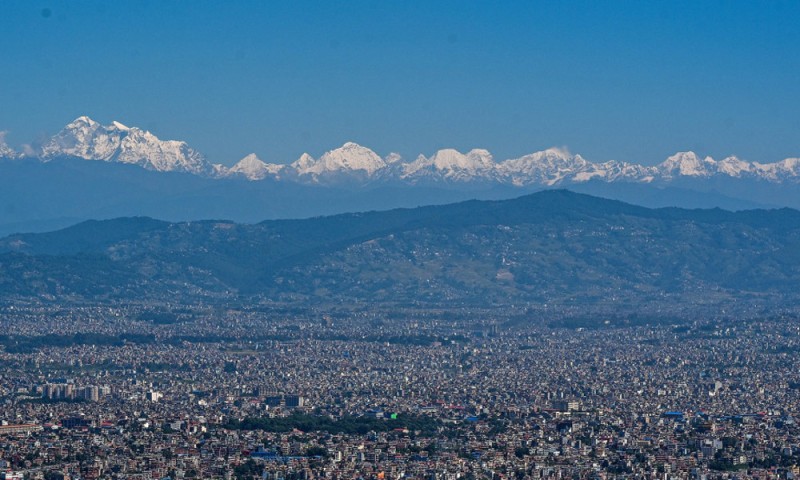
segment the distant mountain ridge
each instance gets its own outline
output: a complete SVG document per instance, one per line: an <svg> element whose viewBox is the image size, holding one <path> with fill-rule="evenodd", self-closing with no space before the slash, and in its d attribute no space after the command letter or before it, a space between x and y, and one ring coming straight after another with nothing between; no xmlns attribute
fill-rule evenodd
<svg viewBox="0 0 800 480"><path fill-rule="evenodd" d="M774 163L748 162L732 156L718 161L710 157L701 158L693 152L679 152L657 165L649 166L612 160L596 164L564 149L552 148L512 159L496 161L488 150L476 149L463 153L450 149L440 150L429 157L421 155L410 162L393 153L382 157L370 149L352 142L327 152L317 159L307 154L288 164L265 163L254 154L248 155L231 167L211 163L200 153L181 141L161 140L150 132L116 122L106 127L84 115L70 123L33 153L26 155L46 162L59 157L139 165L146 169L163 172L184 172L215 179L238 177L253 181L274 180L310 185L377 185L381 184L462 186L472 184L524 187L550 187L585 183L591 181L654 184L670 184L682 179L705 179L722 178L784 184L800 184L800 158L790 158ZM26 156L13 151L0 136L0 158L14 159Z"/></svg>
<svg viewBox="0 0 800 480"><path fill-rule="evenodd" d="M731 157L718 161L689 152L676 154L655 167L614 161L594 163L563 149L554 148L499 162L484 148L463 153L449 148L408 161L395 154L383 156L351 141L316 158L306 154L289 164L268 164L251 153L231 167L210 163L206 157L185 142L159 139L152 133L117 122L105 126L87 117L80 117L36 148L26 147L24 155L8 147L0 131L0 235L21 232L39 232L65 227L84 220L144 215L173 222L217 218L250 223L269 219L300 218L359 211L442 204L472 199L499 200L547 189L561 188L649 207L722 208L733 210L782 207L800 208L800 161L792 158L769 164L750 163Z"/></svg>
<svg viewBox="0 0 800 480"><path fill-rule="evenodd" d="M732 212L721 210L650 209L561 190L552 190L503 201L470 201L446 205L340 215L299 220L279 220L250 225L215 220L173 223L139 217L87 222L49 233L13 235L0 240L0 298L4 301L185 301L245 298L254 301L277 301L293 304L435 306L464 309L474 306L522 306L541 311L618 313L628 308L660 315L671 312L754 312L766 305L772 310L797 307L800 294L800 212L790 209Z"/></svg>
<svg viewBox="0 0 800 480"><path fill-rule="evenodd" d="M69 124L41 147L39 158L45 161L61 157L74 157L90 160L137 165L150 170L187 172L202 175L210 175L214 173L213 166L209 165L203 155L188 146L184 141L163 141L151 133L137 128L130 128L116 121L108 126L104 126L84 115Z"/></svg>

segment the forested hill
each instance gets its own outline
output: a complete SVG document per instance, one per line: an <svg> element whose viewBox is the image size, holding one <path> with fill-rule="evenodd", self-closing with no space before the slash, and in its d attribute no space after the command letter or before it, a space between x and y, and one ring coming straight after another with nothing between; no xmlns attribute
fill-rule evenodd
<svg viewBox="0 0 800 480"><path fill-rule="evenodd" d="M791 209L732 212L717 210L650 209L556 189L503 201L471 201L447 205L294 220L269 221L253 225L219 221L172 223L142 217L86 222L51 233L14 235L0 240L0 295L12 299L52 301L81 300L97 301L162 299L190 302L200 299L245 298L291 302L344 304L355 302L456 307L529 304L534 306L653 305L758 305L767 299L774 305L790 305L800 299L800 212Z"/></svg>

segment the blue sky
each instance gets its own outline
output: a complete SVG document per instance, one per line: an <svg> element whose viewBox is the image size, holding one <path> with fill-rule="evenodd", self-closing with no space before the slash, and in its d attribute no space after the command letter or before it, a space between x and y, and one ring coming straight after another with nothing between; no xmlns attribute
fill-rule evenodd
<svg viewBox="0 0 800 480"><path fill-rule="evenodd" d="M613 159L652 164L677 151L689 149L719 158L733 153L745 159L766 162L800 154L800 1L680 1L492 2L330 1L52 2L4 0L0 3L0 130L6 130L12 147L52 134L79 115L146 128L164 139L184 139L215 162L230 164L252 151L268 162L291 162L306 151L316 156L349 140L361 143L384 155L395 150L408 158L442 148L488 148L499 160L554 146L565 146L593 161Z"/></svg>

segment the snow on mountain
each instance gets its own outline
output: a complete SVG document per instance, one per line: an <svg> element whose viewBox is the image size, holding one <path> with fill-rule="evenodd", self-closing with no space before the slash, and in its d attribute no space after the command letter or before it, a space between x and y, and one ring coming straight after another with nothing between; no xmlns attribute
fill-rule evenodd
<svg viewBox="0 0 800 480"><path fill-rule="evenodd" d="M496 165L490 153L483 149L474 149L465 154L453 149L445 149L437 151L433 156L428 158L422 155L412 162L403 165L400 172L400 178L415 183L423 179L438 181L444 180L458 182L493 179Z"/></svg>
<svg viewBox="0 0 800 480"><path fill-rule="evenodd" d="M251 153L243 158L232 167L227 169L226 176L235 175L240 175L250 180L261 180L268 177L278 178L285 165L270 164L266 163L259 159L255 153Z"/></svg>
<svg viewBox="0 0 800 480"><path fill-rule="evenodd" d="M741 160L735 156L729 156L717 162L716 164L718 172L733 177L739 178L746 174L752 173L754 170L754 165L748 162Z"/></svg>
<svg viewBox="0 0 800 480"><path fill-rule="evenodd" d="M589 172L593 164L588 162L579 155L572 155L565 149L551 148L546 150L529 154L519 158L506 160L497 165L501 177L505 182L517 186L536 184L552 186L562 182L577 174ZM590 178L585 177L584 182Z"/></svg>
<svg viewBox="0 0 800 480"><path fill-rule="evenodd" d="M603 163L597 164L590 163L590 167L586 170L573 175L572 180L578 182L582 182L597 178L606 182L623 181L628 181L646 183L654 181L658 173L656 167L651 167L612 160Z"/></svg>
<svg viewBox="0 0 800 480"><path fill-rule="evenodd" d="M150 132L116 122L105 126L83 115L67 125L32 155L45 162L58 157L75 157L88 160L134 164L150 170L187 172L213 178L238 176L255 181L267 178L313 184L359 183L363 184L376 182L418 184L427 182L459 184L490 182L518 186L540 185L549 186L596 181L610 182L667 183L683 178L699 178L724 177L759 180L776 183L789 182L800 183L800 158L790 158L774 163L747 162L732 155L717 162L711 157L702 158L690 151L677 153L656 166L648 166L611 160L603 163L593 163L564 149L552 148L496 163L488 150L474 149L465 154L453 149L443 149L428 157L421 155L411 161L404 161L399 154L392 153L383 158L369 148L350 142L315 159L306 153L289 165L269 164L250 154L231 167L209 164L204 156L181 141L161 140ZM0 158L16 158L21 156L5 143L4 132L0 132Z"/></svg>
<svg viewBox="0 0 800 480"><path fill-rule="evenodd" d="M402 158L400 154L392 152L388 155L384 159L387 165L393 165L398 164L402 162Z"/></svg>
<svg viewBox="0 0 800 480"><path fill-rule="evenodd" d="M307 153L303 153L298 160L289 165L296 172L306 171L310 170L316 161L312 156Z"/></svg>
<svg viewBox="0 0 800 480"><path fill-rule="evenodd" d="M4 143L0 143L0 158L15 158L18 156L17 153L6 144Z"/></svg>
<svg viewBox="0 0 800 480"><path fill-rule="evenodd" d="M680 152L667 158L666 160L657 166L659 173L665 178L669 179L678 176L701 177L708 177L717 172L717 162L710 157L701 159L693 152L690 151L686 152Z"/></svg>
<svg viewBox="0 0 800 480"><path fill-rule="evenodd" d="M70 156L90 160L134 164L150 170L163 171L175 171L209 175L213 172L213 168L200 153L189 147L185 142L169 140L164 142L151 133L137 128L130 128L118 122L113 122L108 126L104 126L86 116L82 116L73 121L42 146L40 157L45 161L61 156Z"/></svg>
<svg viewBox="0 0 800 480"><path fill-rule="evenodd" d="M324 182L338 178L350 177L356 180L368 180L387 167L388 163L372 150L352 142L347 142L341 147L327 152L316 160L308 154L304 154L296 161L290 165L297 177L303 181L309 181L313 183Z"/></svg>
<svg viewBox="0 0 800 480"><path fill-rule="evenodd" d="M8 146L5 139L7 132L3 131L0 131L0 158L16 158L20 155L14 150Z"/></svg>
<svg viewBox="0 0 800 480"><path fill-rule="evenodd" d="M657 166L661 180L668 181L681 177L698 177L707 178L712 176L719 175L735 178L748 178L778 183L788 181L800 182L800 159L794 158L788 158L778 162L764 164L756 162L747 162L732 155L716 162L711 156L701 159L692 152L682 152L668 158L665 162Z"/></svg>
<svg viewBox="0 0 800 480"><path fill-rule="evenodd" d="M210 176L213 178L223 178L228 177L232 175L229 168L221 164L211 164L211 171Z"/></svg>
<svg viewBox="0 0 800 480"><path fill-rule="evenodd" d="M107 129L88 117L82 116L67 125L57 134L42 146L41 157L47 159L61 155L68 155L86 159L110 161L112 156L120 147L120 136L111 133L112 128Z"/></svg>
<svg viewBox="0 0 800 480"><path fill-rule="evenodd" d="M755 163L752 164L754 169L760 177L773 182L780 182L787 181L800 182L800 158L788 158L781 161L767 164Z"/></svg>

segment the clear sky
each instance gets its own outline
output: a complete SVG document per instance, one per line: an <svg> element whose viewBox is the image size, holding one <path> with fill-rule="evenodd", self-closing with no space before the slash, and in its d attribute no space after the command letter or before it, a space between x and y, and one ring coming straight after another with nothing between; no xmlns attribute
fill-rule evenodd
<svg viewBox="0 0 800 480"><path fill-rule="evenodd" d="M211 161L230 164L252 151L268 162L290 163L306 151L314 156L352 140L385 155L395 150L408 158L446 148L487 148L500 160L553 146L565 146L593 161L616 159L653 165L680 149L718 157L734 154L749 160L768 162L800 154L800 1L611 1L562 2L380 1L77 1L0 0L0 130L8 131L8 143L16 147L54 133L77 116L88 115L105 124L113 120L150 130L163 139L182 139L208 156Z"/></svg>

